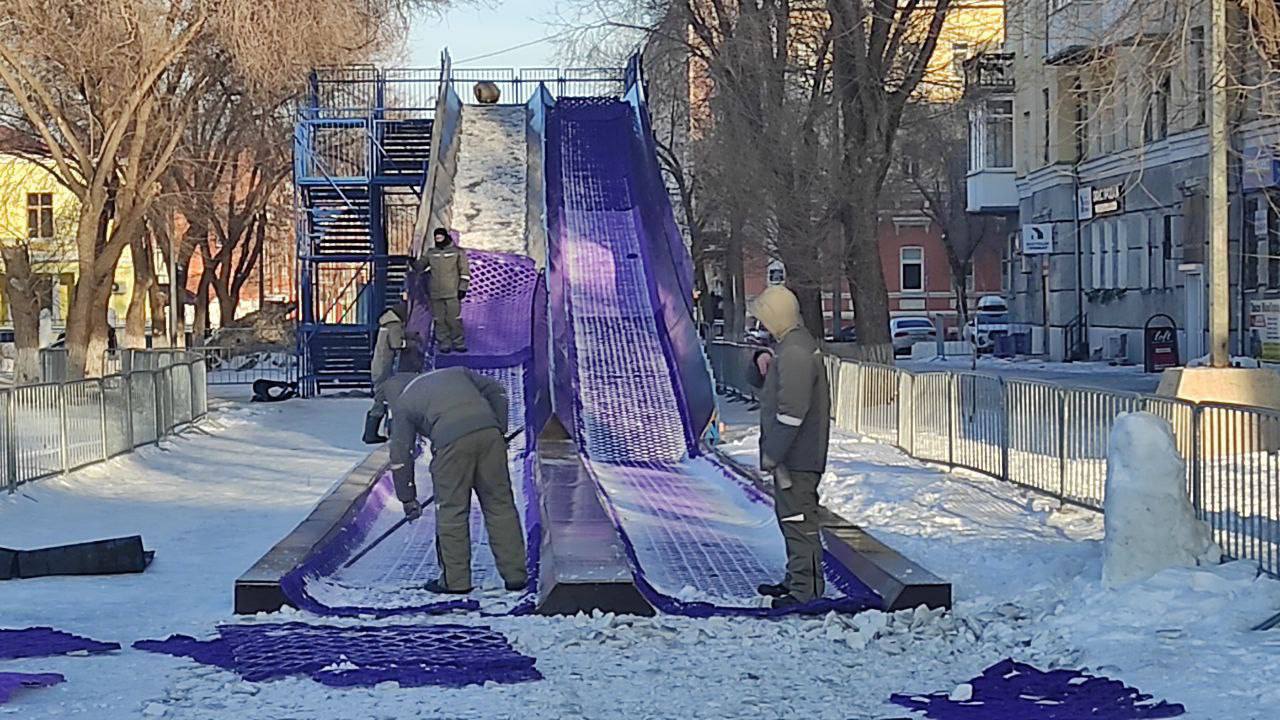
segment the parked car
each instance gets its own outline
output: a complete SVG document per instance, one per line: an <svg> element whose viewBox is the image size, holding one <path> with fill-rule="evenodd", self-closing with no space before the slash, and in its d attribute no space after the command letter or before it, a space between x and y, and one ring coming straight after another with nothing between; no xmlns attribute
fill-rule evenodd
<svg viewBox="0 0 1280 720"><path fill-rule="evenodd" d="M849 343L857 342L857 337L856 326L850 325L842 328L830 339L834 342Z"/></svg>
<svg viewBox="0 0 1280 720"><path fill-rule="evenodd" d="M993 351L997 338L1008 335L1011 330L1007 307L1002 298L988 296L979 300L977 310L964 326L963 339L973 344L978 351L983 353Z"/></svg>
<svg viewBox="0 0 1280 720"><path fill-rule="evenodd" d="M937 331L932 320L926 317L895 317L890 320L890 333L895 354L901 354L910 353L912 346L919 342L937 342Z"/></svg>

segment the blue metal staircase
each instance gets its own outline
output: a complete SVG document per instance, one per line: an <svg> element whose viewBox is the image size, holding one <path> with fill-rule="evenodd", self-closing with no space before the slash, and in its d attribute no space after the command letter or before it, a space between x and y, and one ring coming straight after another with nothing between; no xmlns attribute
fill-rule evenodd
<svg viewBox="0 0 1280 720"><path fill-rule="evenodd" d="M430 158L435 101L441 70L388 71L359 67L318 71L312 74L310 98L300 113L295 135L295 174L300 292L297 351L300 358L300 390L305 397L337 390L366 390L370 387L369 368L379 315L397 300L407 281L413 213L404 210L416 205L426 179Z"/></svg>

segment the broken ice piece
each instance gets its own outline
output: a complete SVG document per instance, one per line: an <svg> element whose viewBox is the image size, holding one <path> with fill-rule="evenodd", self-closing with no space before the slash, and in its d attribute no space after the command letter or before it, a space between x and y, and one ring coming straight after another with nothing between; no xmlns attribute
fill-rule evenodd
<svg viewBox="0 0 1280 720"><path fill-rule="evenodd" d="M962 683L955 688L948 694L948 699L953 702L965 702L972 699L974 690L972 685L967 683Z"/></svg>

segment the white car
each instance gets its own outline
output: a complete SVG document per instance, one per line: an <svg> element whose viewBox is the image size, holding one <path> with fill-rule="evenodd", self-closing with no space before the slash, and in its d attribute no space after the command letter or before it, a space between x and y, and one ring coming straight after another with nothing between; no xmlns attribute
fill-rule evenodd
<svg viewBox="0 0 1280 720"><path fill-rule="evenodd" d="M1010 334L1010 325L1007 311L991 311L979 309L965 326L963 335L965 340L971 343L981 352L988 352L994 349L996 338Z"/></svg>
<svg viewBox="0 0 1280 720"><path fill-rule="evenodd" d="M926 317L896 317L890 319L890 335L895 354L909 353L913 345L919 342L937 342L937 332L932 320Z"/></svg>

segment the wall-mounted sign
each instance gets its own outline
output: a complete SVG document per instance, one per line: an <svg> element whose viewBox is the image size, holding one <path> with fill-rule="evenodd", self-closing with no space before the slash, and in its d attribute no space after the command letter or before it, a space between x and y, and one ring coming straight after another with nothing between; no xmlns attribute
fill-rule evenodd
<svg viewBox="0 0 1280 720"><path fill-rule="evenodd" d="M1091 189L1091 208L1093 217L1118 213L1123 211L1123 186L1118 184Z"/></svg>
<svg viewBox="0 0 1280 720"><path fill-rule="evenodd" d="M1053 224L1027 224L1022 226L1022 235L1021 250L1024 255L1041 255L1053 253Z"/></svg>
<svg viewBox="0 0 1280 720"><path fill-rule="evenodd" d="M1268 360L1280 360L1280 300L1255 300L1250 302L1250 342L1251 348L1258 357Z"/></svg>
<svg viewBox="0 0 1280 720"><path fill-rule="evenodd" d="M1084 186L1077 189L1077 220L1090 220L1093 216L1092 193L1093 188L1090 186Z"/></svg>
<svg viewBox="0 0 1280 720"><path fill-rule="evenodd" d="M1242 151L1242 186L1245 191L1277 186L1280 182L1280 160L1271 146L1253 145L1246 144Z"/></svg>

